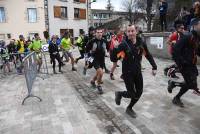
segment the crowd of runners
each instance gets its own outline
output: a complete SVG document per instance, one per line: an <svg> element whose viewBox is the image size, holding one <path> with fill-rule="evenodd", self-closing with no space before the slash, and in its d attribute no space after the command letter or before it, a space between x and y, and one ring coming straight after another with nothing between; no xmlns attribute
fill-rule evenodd
<svg viewBox="0 0 200 134"><path fill-rule="evenodd" d="M85 75L89 69L94 68L96 72L91 78L90 85L98 90L99 94L103 94L104 89L102 87L103 81L102 79L105 72L110 74L110 79L115 81L115 70L118 64L122 63L122 72L121 77L124 81L127 91L119 91L115 92L115 101L117 105L120 105L122 98L130 98L130 104L127 106L126 113L134 118L137 116L133 108L140 98L143 92L143 80L141 63L143 54L152 66L152 75L155 76L157 72L157 65L148 49L147 45L140 35L138 28L134 25L128 25L125 30L120 29L120 28L113 31L106 31L101 28L96 28L90 27L87 36L83 30L73 45L70 34L67 30L61 38L55 35L54 35L47 41L49 45L50 62L53 66L53 73L57 75L56 66L56 59L59 67L59 72L63 74L62 68L65 64L65 61L71 63L72 71L78 71L74 64L78 64L79 60L84 60L83 74ZM174 24L175 30L169 37L168 41L169 51L172 56L174 63L173 65L164 69L164 74L170 78L174 78L168 81L168 87L166 87L169 93L172 93L173 89L178 86L181 89L171 102L179 107L184 107L181 97L190 89L194 91L195 94L200 95L197 83L198 70L196 65L197 63L197 56L200 56L200 18L194 16L191 20L189 30L186 30L183 20L176 20ZM35 34L34 39L25 41L23 35L19 35L19 40L11 40L9 44L5 46L5 42L1 42L0 51L2 60L10 72L9 62L13 61L16 65L17 61L21 61L28 52L33 51L37 52L37 58L38 70L39 72L42 61L40 54L42 51L42 43L38 34ZM109 52L110 61L114 64L111 69L107 69L105 59L105 58ZM77 47L80 53L80 57L74 57L72 48ZM179 79L176 73L181 73L185 81L181 82L174 81L174 79ZM21 69L18 73L22 73Z"/></svg>
<svg viewBox="0 0 200 134"><path fill-rule="evenodd" d="M18 74L23 74L23 67L22 62L24 57L30 53L31 51L35 51L37 55L38 72L39 71L42 64L41 53L40 53L42 49L42 42L39 36L39 34L35 34L33 39L31 40L29 37L26 41L23 35L19 35L19 40L11 39L8 44L3 40L0 41L0 70L3 70L4 73L13 71L10 66L13 65L16 69Z"/></svg>

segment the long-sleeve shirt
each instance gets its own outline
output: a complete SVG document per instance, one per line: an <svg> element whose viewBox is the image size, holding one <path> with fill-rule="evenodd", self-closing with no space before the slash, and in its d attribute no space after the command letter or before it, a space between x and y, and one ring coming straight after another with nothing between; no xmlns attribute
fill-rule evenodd
<svg viewBox="0 0 200 134"><path fill-rule="evenodd" d="M8 52L9 54L14 53L18 52L17 51L16 45L14 44L10 44L7 46Z"/></svg>
<svg viewBox="0 0 200 134"><path fill-rule="evenodd" d="M186 35L178 41L174 47L174 52L173 57L176 63L179 67L192 67L196 66L197 60L197 55L200 56L200 47L199 42L200 42L194 32L192 35L191 33Z"/></svg>
<svg viewBox="0 0 200 134"><path fill-rule="evenodd" d="M168 3L166 2L162 2L162 3L159 7L160 16L161 15L166 15L168 7Z"/></svg>
<svg viewBox="0 0 200 134"><path fill-rule="evenodd" d="M58 47L57 43L55 43L51 42L49 45L49 51L50 55L55 55L59 53Z"/></svg>
<svg viewBox="0 0 200 134"><path fill-rule="evenodd" d="M105 59L106 49L108 52L109 47L108 49L108 44L106 40L102 39L100 39L100 40L95 38L91 40L88 42L88 52L89 50L91 55L92 54L96 60L101 61Z"/></svg>
<svg viewBox="0 0 200 134"><path fill-rule="evenodd" d="M157 66L153 58L148 49L146 44L141 38L137 37L136 42L136 44L133 44L132 41L131 41L127 39L122 41L122 43L118 46L119 47L114 49L114 53L116 53L116 54L122 51L125 53L125 57L123 58L122 65L122 72L125 73L131 73L129 72L136 73L141 72L141 65L142 55L144 54L145 56L152 66L153 71L154 70L157 70Z"/></svg>

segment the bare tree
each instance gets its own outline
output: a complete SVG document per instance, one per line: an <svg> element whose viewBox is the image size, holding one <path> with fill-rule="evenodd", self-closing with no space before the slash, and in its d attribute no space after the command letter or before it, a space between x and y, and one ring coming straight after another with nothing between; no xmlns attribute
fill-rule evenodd
<svg viewBox="0 0 200 134"><path fill-rule="evenodd" d="M111 0L107 0L107 4L106 9L110 11L114 10L114 7L112 5Z"/></svg>
<svg viewBox="0 0 200 134"><path fill-rule="evenodd" d="M127 12L126 18L129 22L130 24L134 24L134 15L133 15L135 11L135 5L134 0L126 0L122 1L121 5L122 3L122 9Z"/></svg>
<svg viewBox="0 0 200 134"><path fill-rule="evenodd" d="M144 13L143 15L143 19L146 21L147 25L147 30L150 31L151 31L151 27L152 21L154 15L153 15L156 9L154 8L156 8L156 4L157 0L135 0L135 5L137 9L138 10L142 11Z"/></svg>

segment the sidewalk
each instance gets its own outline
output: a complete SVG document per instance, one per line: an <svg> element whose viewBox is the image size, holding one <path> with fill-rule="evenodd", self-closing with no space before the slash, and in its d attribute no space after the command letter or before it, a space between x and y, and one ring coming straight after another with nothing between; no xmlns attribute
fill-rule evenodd
<svg viewBox="0 0 200 134"><path fill-rule="evenodd" d="M24 106L21 105L21 101L26 94L25 80L23 76L9 76L6 80L0 81L1 88L0 89L0 134L95 134L101 134L106 133L104 129L104 125L92 114L88 113L89 108L83 101L79 95L69 83L67 79L63 75L59 74L57 75L52 75L47 79L43 80L38 77L34 85L34 94L40 96L43 100L42 102L38 102L38 101L34 99L30 99L26 101Z"/></svg>

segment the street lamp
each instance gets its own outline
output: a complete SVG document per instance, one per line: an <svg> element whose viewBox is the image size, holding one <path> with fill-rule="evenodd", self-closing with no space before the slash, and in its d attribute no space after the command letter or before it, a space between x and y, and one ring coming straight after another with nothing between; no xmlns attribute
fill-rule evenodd
<svg viewBox="0 0 200 134"><path fill-rule="evenodd" d="M98 0L90 0L92 1L88 0L87 1L87 11L88 21L88 25L90 25L91 15L89 15L89 5L91 8L91 4L97 1ZM89 3L89 1L90 1L90 2Z"/></svg>

